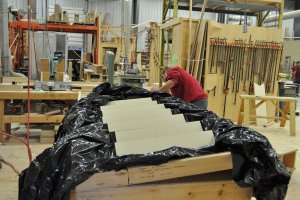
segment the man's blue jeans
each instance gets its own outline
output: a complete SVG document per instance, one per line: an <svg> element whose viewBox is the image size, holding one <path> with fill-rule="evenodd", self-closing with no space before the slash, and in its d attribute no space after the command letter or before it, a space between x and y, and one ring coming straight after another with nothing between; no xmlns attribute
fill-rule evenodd
<svg viewBox="0 0 300 200"><path fill-rule="evenodd" d="M201 108L202 109L206 109L208 104L208 103L207 99L204 99L197 101L191 103Z"/></svg>

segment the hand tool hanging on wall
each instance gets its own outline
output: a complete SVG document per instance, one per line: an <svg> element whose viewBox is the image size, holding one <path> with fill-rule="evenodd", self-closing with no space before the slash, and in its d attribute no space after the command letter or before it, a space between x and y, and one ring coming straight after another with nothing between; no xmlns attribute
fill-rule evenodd
<svg viewBox="0 0 300 200"><path fill-rule="evenodd" d="M283 43L280 43L277 48L278 48L279 54L279 62L276 63L276 69L278 70L275 70L274 75L274 79L273 84L272 91L274 91L275 83L278 79L278 71L281 64L283 52Z"/></svg>

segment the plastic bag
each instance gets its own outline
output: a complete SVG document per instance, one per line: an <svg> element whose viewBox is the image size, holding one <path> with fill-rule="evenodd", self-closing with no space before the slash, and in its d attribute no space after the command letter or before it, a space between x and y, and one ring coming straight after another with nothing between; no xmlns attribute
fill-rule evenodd
<svg viewBox="0 0 300 200"><path fill-rule="evenodd" d="M234 125L231 121L220 118L213 112L199 109L198 107L164 93L152 93L146 90L127 86L111 87L109 83L104 83L95 88L87 97L80 100L68 112L58 130L55 144L39 155L22 174L19 179L19 199L25 200L44 199L69 199L69 191L95 173L113 170L119 170L131 166L161 164L170 160L203 155L230 150L232 154L233 168L233 178L241 187L253 187L255 197L260 200L284 199L290 177L289 173L266 138L260 134L248 128ZM214 146L197 149L190 149L175 147L143 155L132 155L116 157L114 153L114 144L106 125L102 123L102 114L100 106L105 105L110 101L124 99L151 97L159 103L164 103L165 107L171 108L173 114L183 114L187 121L200 121L205 130L212 130L217 141Z"/></svg>

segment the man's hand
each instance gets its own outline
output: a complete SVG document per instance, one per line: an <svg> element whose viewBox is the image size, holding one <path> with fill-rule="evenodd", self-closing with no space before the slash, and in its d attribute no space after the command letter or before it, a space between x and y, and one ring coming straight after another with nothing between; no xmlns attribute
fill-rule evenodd
<svg viewBox="0 0 300 200"><path fill-rule="evenodd" d="M154 86L149 90L152 92L158 92L159 90L159 88Z"/></svg>

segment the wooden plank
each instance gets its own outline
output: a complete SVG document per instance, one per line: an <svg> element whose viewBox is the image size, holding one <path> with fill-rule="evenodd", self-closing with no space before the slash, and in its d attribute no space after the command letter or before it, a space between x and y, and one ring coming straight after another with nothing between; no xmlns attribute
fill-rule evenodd
<svg viewBox="0 0 300 200"><path fill-rule="evenodd" d="M250 112L250 105L249 105L250 103L248 99L244 99L244 120L243 125L248 126L249 126L250 121L250 117L249 114L250 116L249 110Z"/></svg>
<svg viewBox="0 0 300 200"><path fill-rule="evenodd" d="M172 27L180 23L181 23L182 19L183 18L178 17L180 18L176 18L166 22L161 25L160 26L161 31L162 30L167 28Z"/></svg>
<svg viewBox="0 0 300 200"><path fill-rule="evenodd" d="M285 154L284 153L283 158L282 160L286 167L288 167L292 169L295 169L296 167L296 151L294 151L287 154Z"/></svg>
<svg viewBox="0 0 300 200"><path fill-rule="evenodd" d="M82 183L76 187L76 191L77 193L81 193L87 191L97 190L105 188L113 187L124 186L129 184L128 173L127 169L122 169L124 170L116 171L112 171L100 173L97 173L93 175L87 180Z"/></svg>
<svg viewBox="0 0 300 200"><path fill-rule="evenodd" d="M46 72L50 73L50 67L49 58L41 58L40 61L40 68L41 72Z"/></svg>
<svg viewBox="0 0 300 200"><path fill-rule="evenodd" d="M54 137L52 138L48 138L40 137L40 143L43 144L53 144L54 142Z"/></svg>
<svg viewBox="0 0 300 200"><path fill-rule="evenodd" d="M240 94L241 98L245 99L260 100L272 100L284 102L297 102L297 99L295 98L290 97L286 97L270 96L263 96L247 95L241 95Z"/></svg>
<svg viewBox="0 0 300 200"><path fill-rule="evenodd" d="M72 92L54 91L41 92L39 91L30 91L30 98L33 100L77 100L78 96L78 92ZM0 91L0 99L27 99L28 97L27 91L17 91L19 92L11 91Z"/></svg>
<svg viewBox="0 0 300 200"><path fill-rule="evenodd" d="M22 77L8 77L4 76L2 79L2 83L11 83L15 82L20 83L27 83L28 81L27 77L26 76Z"/></svg>
<svg viewBox="0 0 300 200"><path fill-rule="evenodd" d="M259 85L255 83L254 86L254 92L256 96L265 96L265 84L263 84ZM265 116L267 116L267 107L266 103L264 103L256 109L256 115ZM268 120L263 118L260 118L256 119L256 124L259 126L267 125L268 121ZM255 100L255 104L258 104L260 102L259 100Z"/></svg>
<svg viewBox="0 0 300 200"><path fill-rule="evenodd" d="M171 161L167 163L159 165L143 166L134 167L128 168L129 178L129 184L136 184L164 180L194 175L221 171L225 170L232 169L232 163L231 156L230 152L226 152L222 153L215 154L202 156Z"/></svg>
<svg viewBox="0 0 300 200"><path fill-rule="evenodd" d="M235 184L232 180L228 180L212 181L206 180L206 182L196 182L176 183L151 185L139 186L121 187L103 190L90 191L82 193L76 192L73 196L74 199L88 199L90 200L107 199L124 200L122 199L139 200L141 199L146 200L163 200L167 199L178 200L186 200L197 199L214 200L218 199L227 200L246 200L246 199L250 200L252 193L250 188L241 188Z"/></svg>
<svg viewBox="0 0 300 200"><path fill-rule="evenodd" d="M295 112L295 108L296 110L295 105L297 103L292 102L288 103L290 104L289 108L290 107L289 113L290 111L290 135L292 136L296 136L296 125Z"/></svg>
<svg viewBox="0 0 300 200"><path fill-rule="evenodd" d="M198 131L189 132L182 134L166 135L162 135L158 137L153 137L138 139L123 141L119 141L115 143L116 154L119 156L134 154L145 154L166 149L176 146L186 148L197 148L214 145L215 140L214 139L214 134L210 131L206 131L202 132Z"/></svg>
<svg viewBox="0 0 300 200"><path fill-rule="evenodd" d="M191 44L192 30L192 8L193 2L194 1L190 0L189 9L189 22L188 37L188 49L187 60L186 69L184 69L188 72L189 72L190 64L191 55L190 57L191 48Z"/></svg>
<svg viewBox="0 0 300 200"><path fill-rule="evenodd" d="M9 84L11 85L5 84L0 84L0 91L22 91L23 89L23 85L13 85Z"/></svg>
<svg viewBox="0 0 300 200"><path fill-rule="evenodd" d="M4 100L0 100L0 131L5 131L4 120L4 108L5 110L4 105ZM1 133L0 136L0 143L4 142L4 137Z"/></svg>
<svg viewBox="0 0 300 200"><path fill-rule="evenodd" d="M63 119L65 115L60 115L48 116L41 114L31 114L30 117L30 123L60 123ZM3 118L3 122L6 123L27 123L27 114L23 114L25 115L5 115Z"/></svg>

